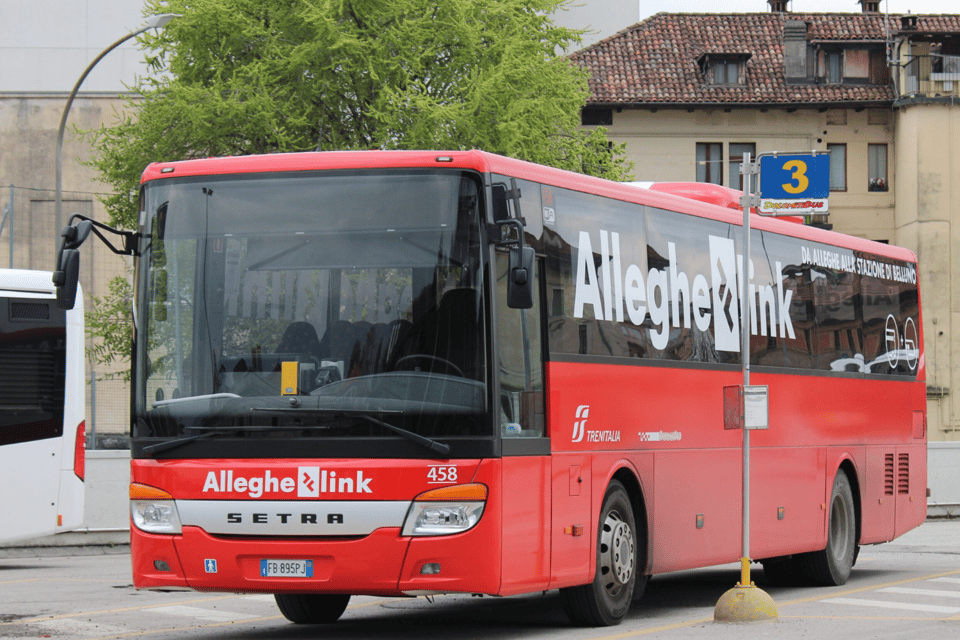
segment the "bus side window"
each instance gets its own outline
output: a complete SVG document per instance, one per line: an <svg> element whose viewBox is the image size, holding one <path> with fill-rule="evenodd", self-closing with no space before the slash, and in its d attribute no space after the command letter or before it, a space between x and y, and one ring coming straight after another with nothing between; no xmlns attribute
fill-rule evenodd
<svg viewBox="0 0 960 640"><path fill-rule="evenodd" d="M514 309L507 306L508 254L497 252L496 257L496 274L498 361L500 380L500 429L503 437L542 437L544 433L544 408L541 318L539 289L540 281L539 269L535 268L533 306L529 309Z"/></svg>

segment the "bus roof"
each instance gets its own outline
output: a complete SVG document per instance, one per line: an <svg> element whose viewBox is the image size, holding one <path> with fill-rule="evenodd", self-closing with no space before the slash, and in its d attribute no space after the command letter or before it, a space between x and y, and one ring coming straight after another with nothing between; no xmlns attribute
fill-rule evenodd
<svg viewBox="0 0 960 640"><path fill-rule="evenodd" d="M143 173L141 183L172 177L327 170L346 170L392 168L457 168L505 175L557 187L566 188L658 208L719 220L736 225L742 224L742 214L731 209L728 203L711 203L701 198L682 197L675 188L668 192L642 188L635 184L621 183L536 164L478 150L461 151L397 150L370 150L287 153L213 158L150 164ZM755 214L751 219L751 227L781 234L912 262L917 261L914 253L907 249L809 226L796 224Z"/></svg>

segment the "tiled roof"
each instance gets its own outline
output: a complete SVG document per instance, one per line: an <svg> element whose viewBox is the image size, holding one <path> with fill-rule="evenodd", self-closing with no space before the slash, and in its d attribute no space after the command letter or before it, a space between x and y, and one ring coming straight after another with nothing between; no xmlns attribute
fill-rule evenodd
<svg viewBox="0 0 960 640"><path fill-rule="evenodd" d="M812 43L880 42L900 32L900 15L849 13L794 14L769 12L736 14L657 14L619 33L571 55L570 59L590 72L588 103L593 105L642 104L782 104L872 102L892 102L895 98L892 85L842 85L786 84L783 31L786 20L798 20L807 23L807 42ZM746 67L746 84L737 87L707 85L697 61L703 54L750 54ZM917 16L917 32L960 33L960 15Z"/></svg>

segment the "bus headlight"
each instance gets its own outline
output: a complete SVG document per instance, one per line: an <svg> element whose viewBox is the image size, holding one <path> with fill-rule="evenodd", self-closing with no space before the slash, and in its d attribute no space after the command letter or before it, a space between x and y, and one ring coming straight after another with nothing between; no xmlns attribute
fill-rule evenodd
<svg viewBox="0 0 960 640"><path fill-rule="evenodd" d="M137 528L148 533L169 534L178 534L182 531L181 524L174 500L170 494L162 490L137 483L130 483L130 505L132 521Z"/></svg>
<svg viewBox="0 0 960 640"><path fill-rule="evenodd" d="M415 498L406 517L402 531L403 536L430 536L449 535L467 531L478 523L483 513L487 496L487 486L480 484L469 484L446 487L425 492Z"/></svg>

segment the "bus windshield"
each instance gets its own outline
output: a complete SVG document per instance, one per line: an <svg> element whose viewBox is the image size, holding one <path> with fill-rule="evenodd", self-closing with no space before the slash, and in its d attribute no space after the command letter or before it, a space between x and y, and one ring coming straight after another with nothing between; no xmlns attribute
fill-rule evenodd
<svg viewBox="0 0 960 640"><path fill-rule="evenodd" d="M427 438L492 435L487 407L478 179L462 172L400 171L373 173L369 171L208 176L148 182L144 187L139 285L143 290L137 312L137 345L134 437L193 440L215 436L257 438Z"/></svg>

